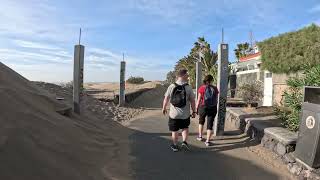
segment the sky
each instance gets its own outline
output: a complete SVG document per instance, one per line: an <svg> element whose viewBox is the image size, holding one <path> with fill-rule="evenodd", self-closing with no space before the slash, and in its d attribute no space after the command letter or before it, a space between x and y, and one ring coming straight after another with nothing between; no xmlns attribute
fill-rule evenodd
<svg viewBox="0 0 320 180"><path fill-rule="evenodd" d="M235 58L233 51L237 43L249 42L249 31L253 32L254 40L260 41L279 34L299 29L312 23L320 24L320 0L314 0L187 0L54 0L0 0L0 61L10 67L30 80L52 82L67 82L73 79L73 55L74 45L78 43L79 28L82 27L82 37L81 42L85 47L84 82L119 82L119 69L123 52L127 63L126 76L141 76L148 80L164 80L168 71L172 70L175 64L179 59L188 54L197 38L203 36L211 45L212 49L216 51L218 45L221 41L221 29L224 28L225 42L230 45L229 54L229 60L234 62Z"/></svg>

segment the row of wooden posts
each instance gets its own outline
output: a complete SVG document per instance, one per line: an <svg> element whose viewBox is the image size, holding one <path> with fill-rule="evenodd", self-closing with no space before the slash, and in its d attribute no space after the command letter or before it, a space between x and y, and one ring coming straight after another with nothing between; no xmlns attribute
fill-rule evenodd
<svg viewBox="0 0 320 180"><path fill-rule="evenodd" d="M216 136L223 135L224 131L224 125L226 113L227 92L228 88L228 44L221 43L218 47L218 78L217 85L220 92L218 99L218 113L215 121L214 128L214 135ZM81 98L83 91L83 77L84 59L84 55L85 47L80 44L75 46L74 53L74 68L73 91L73 109L75 113L80 114L81 110L80 106ZM120 79L119 106L125 106L125 76L126 62L121 60L120 71ZM202 73L201 55L199 52L199 60L196 64L196 90L200 87L202 79L201 75Z"/></svg>

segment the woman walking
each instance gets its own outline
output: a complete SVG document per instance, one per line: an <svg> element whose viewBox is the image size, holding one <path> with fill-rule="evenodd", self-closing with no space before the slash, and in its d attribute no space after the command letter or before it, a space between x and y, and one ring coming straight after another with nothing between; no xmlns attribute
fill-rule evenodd
<svg viewBox="0 0 320 180"><path fill-rule="evenodd" d="M205 144L207 146L211 146L212 144L211 139L213 127L213 123L216 115L217 113L217 99L219 91L218 91L217 87L212 85L213 78L211 75L207 75L204 79L204 84L199 88L198 93L198 97L196 106L199 117L199 134L197 138L197 140L201 141L205 140ZM207 120L207 135L206 140L202 136L203 132L203 128L206 118Z"/></svg>

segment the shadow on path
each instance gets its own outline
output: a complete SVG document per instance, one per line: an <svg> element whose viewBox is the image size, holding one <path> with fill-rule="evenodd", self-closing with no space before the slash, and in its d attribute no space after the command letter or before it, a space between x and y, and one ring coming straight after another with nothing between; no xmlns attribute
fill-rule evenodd
<svg viewBox="0 0 320 180"><path fill-rule="evenodd" d="M243 147L254 145L254 143L247 140L238 142L236 143L224 144L220 147L215 145L211 148L202 148L191 145L192 151L188 152L180 152L174 153L169 148L171 141L168 139L163 137L159 137L160 133L148 133L136 131L130 136L131 146L131 155L134 159L131 163L130 167L132 167L134 179L141 180L189 180L197 179L201 180L218 179L242 179L246 180L253 179L264 179L268 180L275 179L279 179L279 177L271 172L272 171L260 167L246 160L238 158L242 154L238 154L238 157L234 157L220 152Z"/></svg>

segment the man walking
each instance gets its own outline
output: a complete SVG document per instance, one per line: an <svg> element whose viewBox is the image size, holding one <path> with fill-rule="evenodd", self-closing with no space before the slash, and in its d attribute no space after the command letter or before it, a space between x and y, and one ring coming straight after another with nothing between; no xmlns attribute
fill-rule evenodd
<svg viewBox="0 0 320 180"><path fill-rule="evenodd" d="M181 146L186 150L190 149L187 142L189 130L188 130L190 123L190 113L192 118L196 117L195 104L195 96L192 89L188 84L189 76L187 70L183 69L178 72L177 75L178 79L177 79L176 83L170 85L168 88L163 101L163 107L162 111L164 115L167 114L167 106L170 102L169 120L168 125L169 129L172 133L172 138L173 144L169 147L176 153L179 149L178 144L177 146L179 135L179 130L182 129L182 139L183 141ZM190 112L190 104L192 109L192 115Z"/></svg>

